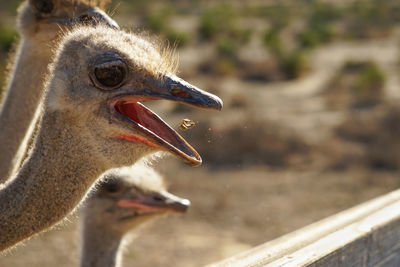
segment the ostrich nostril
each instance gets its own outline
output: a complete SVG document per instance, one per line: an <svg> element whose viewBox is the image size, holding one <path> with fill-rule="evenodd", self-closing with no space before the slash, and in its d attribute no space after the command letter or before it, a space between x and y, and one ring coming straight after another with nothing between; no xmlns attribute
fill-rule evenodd
<svg viewBox="0 0 400 267"><path fill-rule="evenodd" d="M171 92L172 95L176 97L180 97L187 98L189 97L189 94L178 87L173 87L170 92Z"/></svg>

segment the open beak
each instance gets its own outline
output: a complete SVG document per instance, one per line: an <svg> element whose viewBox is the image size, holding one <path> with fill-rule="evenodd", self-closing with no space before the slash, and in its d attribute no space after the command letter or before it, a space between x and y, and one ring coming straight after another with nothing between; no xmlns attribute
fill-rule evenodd
<svg viewBox="0 0 400 267"><path fill-rule="evenodd" d="M112 19L103 11L96 7L90 9L85 13L73 18L51 18L47 19L47 23L51 24L55 24L63 26L72 27L76 25L86 25L90 26L105 25L112 28L116 29L120 29L119 25Z"/></svg>
<svg viewBox="0 0 400 267"><path fill-rule="evenodd" d="M112 99L110 104L111 108L111 113L120 121L134 127L138 131L144 136L144 139L136 135L122 134L116 137L135 142L141 142L147 145L160 148L171 152L184 159L185 161L194 166L200 165L202 161L200 156L195 149L188 144L181 136L157 115L138 101L144 101L160 99L165 99L179 102L203 108L221 110L223 105L221 99L214 95L201 90L179 78L175 76L166 76L159 79L155 79L147 78L144 89L140 90L135 89L133 93L127 92Z"/></svg>
<svg viewBox="0 0 400 267"><path fill-rule="evenodd" d="M129 198L118 200L117 205L122 208L135 209L139 214L160 213L185 213L188 209L190 205L190 201L176 196L165 191L155 193L153 192L148 194L144 193L138 197L135 193L135 198L129 199Z"/></svg>

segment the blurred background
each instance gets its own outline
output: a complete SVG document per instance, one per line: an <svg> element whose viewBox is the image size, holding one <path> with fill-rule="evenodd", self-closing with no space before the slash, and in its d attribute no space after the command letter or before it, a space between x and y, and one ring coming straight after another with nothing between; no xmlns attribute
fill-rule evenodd
<svg viewBox="0 0 400 267"><path fill-rule="evenodd" d="M146 226L126 249L125 266L198 266L216 261L240 252L399 187L400 151L400 53L400 1L291 0L281 1L259 0L241 1L173 0L165 1L126 0L114 1L107 10L120 25L129 30L147 30L176 45L180 56L179 76L203 89L211 91L222 98L225 106L222 112L197 110L183 105L165 102L157 102L152 107L177 130L182 118L189 118L197 122L195 128L181 132L203 157L204 165L195 169L181 164L180 160L172 157L160 160L155 166L166 178L171 192L192 201L191 209L187 215L164 217ZM75 266L78 256L79 234L77 230L78 212L60 226L27 242L0 259L0 266ZM15 26L16 9L21 0L0 1L0 74L6 69L7 53L18 38ZM4 83L4 76L0 76L0 83Z"/></svg>

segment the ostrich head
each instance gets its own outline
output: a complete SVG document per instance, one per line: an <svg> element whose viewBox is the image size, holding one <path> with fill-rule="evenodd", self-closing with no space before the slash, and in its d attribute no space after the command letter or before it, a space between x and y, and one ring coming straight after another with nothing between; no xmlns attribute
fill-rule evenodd
<svg viewBox="0 0 400 267"><path fill-rule="evenodd" d="M139 165L114 170L105 176L105 181L100 184L95 192L87 199L84 216L87 223L94 227L107 228L107 231L113 232L126 233L140 224L158 215L170 213L185 213L191 204L189 200L180 198L165 191L165 188L162 177L156 172L153 169Z"/></svg>
<svg viewBox="0 0 400 267"><path fill-rule="evenodd" d="M55 38L60 33L63 28L67 29L76 24L92 25L103 24L113 27L118 28L118 24L114 21L101 10L109 1L105 0L92 1L88 0L26 0L21 6L18 11L18 26L21 34L25 37L33 41L46 42Z"/></svg>
<svg viewBox="0 0 400 267"><path fill-rule="evenodd" d="M222 101L216 96L203 91L176 77L173 73L175 67L167 53L160 52L159 46L137 35L127 33L107 27L98 27L81 27L74 30L65 37L58 50L55 62L50 68L54 76L50 80L47 104L50 110L58 110L69 116L73 121L75 127L79 127L81 137L91 144L96 146L96 152L104 155L112 168L126 166L132 164L142 157L150 153L160 151L169 151L182 158L187 162L193 165L199 165L202 161L197 152L175 131L157 115L142 104L146 101L164 99L180 102L208 109L222 109Z"/></svg>

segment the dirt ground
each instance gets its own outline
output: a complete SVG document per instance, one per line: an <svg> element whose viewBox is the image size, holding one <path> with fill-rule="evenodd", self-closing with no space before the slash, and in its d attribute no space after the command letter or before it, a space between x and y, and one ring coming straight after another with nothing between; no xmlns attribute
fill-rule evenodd
<svg viewBox="0 0 400 267"><path fill-rule="evenodd" d="M221 77L211 77L197 72L197 67L214 56L210 47L205 43L180 49L180 75L197 86L218 94L224 101L224 110L220 112L208 111L178 110L176 105L164 101L151 104L152 109L158 112L176 129L182 118L188 117L196 120L196 127L182 134L200 151L204 158L204 165L195 169L182 164L174 157L162 158L155 166L165 178L172 193L191 200L190 211L185 215L172 215L157 219L135 232L136 238L125 247L123 266L172 266L181 267L200 266L223 259L338 212L398 188L400 184L398 169L372 168L364 164L368 148L362 144L341 139L336 133L336 129L352 114L361 113L353 110L327 108L324 93L327 85L344 63L350 60L359 61L373 61L382 69L386 76L384 91L385 102L378 107L384 110L400 98L399 65L399 30L391 38L358 42L335 42L314 51L311 58L311 71L298 80L272 82L244 81L235 76ZM0 257L0 266L14 267L77 266L79 255L79 211L58 226L23 243ZM247 58L257 59L259 55L264 56L257 45L249 44L251 48L243 52ZM349 158L359 164L337 168L338 163Z"/></svg>

